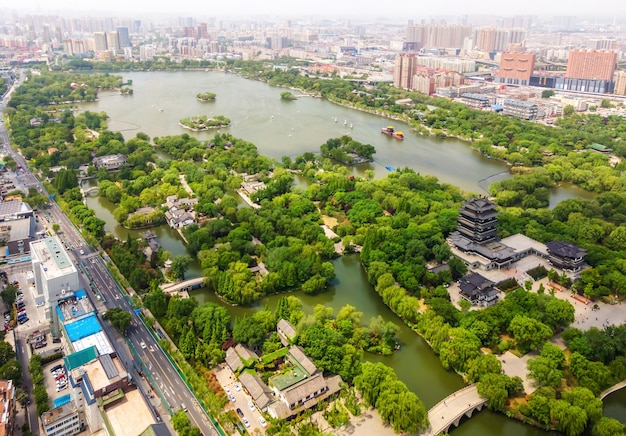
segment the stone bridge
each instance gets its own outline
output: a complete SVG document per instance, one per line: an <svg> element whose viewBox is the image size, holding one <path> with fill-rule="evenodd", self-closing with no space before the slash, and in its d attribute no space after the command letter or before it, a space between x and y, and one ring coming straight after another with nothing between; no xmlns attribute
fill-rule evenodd
<svg viewBox="0 0 626 436"><path fill-rule="evenodd" d="M98 192L98 187L96 186L91 187L86 189L83 188L80 188L81 193L83 197L87 195L93 194L97 194Z"/></svg>
<svg viewBox="0 0 626 436"><path fill-rule="evenodd" d="M166 283L160 285L161 289L166 293L173 293L181 291L187 291L199 288L203 286L204 282L204 278L200 277L200 278L191 279L180 282L172 283Z"/></svg>
<svg viewBox="0 0 626 436"><path fill-rule="evenodd" d="M472 384L457 391L445 398L430 409L428 413L428 417L431 425L423 434L427 436L434 436L443 433L447 433L452 426L458 426L463 416L470 418L475 411L480 411L487 402L487 400L478 394L476 384Z"/></svg>
<svg viewBox="0 0 626 436"><path fill-rule="evenodd" d="M621 382L620 382L605 390L600 394L599 398L602 400L607 396L614 392L623 388L626 387L626 380L625 380Z"/></svg>

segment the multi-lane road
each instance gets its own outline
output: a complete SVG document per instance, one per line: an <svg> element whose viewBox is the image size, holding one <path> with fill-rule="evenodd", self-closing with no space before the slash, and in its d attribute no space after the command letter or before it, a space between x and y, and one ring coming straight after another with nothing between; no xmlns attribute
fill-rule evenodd
<svg viewBox="0 0 626 436"><path fill-rule="evenodd" d="M68 250L73 256L79 269L81 282L85 289L91 290L88 294L92 302L99 312L99 318L118 355L134 378L149 405L154 398L153 389L160 393L167 409L175 411L185 407L192 424L198 427L203 435L212 435L217 433L206 415L198 405L196 399L155 340L148 328L134 312L133 308L99 255L91 250L78 230L53 200L43 214L49 225L59 224L61 237ZM141 377L134 369L132 363L133 356L124 339L105 321L101 319L102 312L115 307L120 308L133 314L133 321L125 337L136 351L143 364L144 371L149 371L149 377ZM47 195L44 187L32 173L23 157L12 149L4 124L0 122L0 138L8 154L21 166L20 177L24 186L37 188L42 194ZM10 90L0 104L0 110L3 110L12 90ZM160 418L156 407L152 407L155 417ZM19 86L22 78L18 78L14 86ZM103 297L104 302L97 298L97 292ZM89 277L84 274L82 266L87 273Z"/></svg>
<svg viewBox="0 0 626 436"><path fill-rule="evenodd" d="M193 424L200 428L204 435L213 434L213 429L206 416L198 406L195 398L172 365L144 323L135 315L132 307L104 264L103 260L96 254L90 254L86 252L84 256L79 256L83 266L95 284L105 301L104 305L108 308L117 307L129 312L133 313L133 321L127 332L127 338L143 363L143 368L149 372L153 379L152 388L161 393L161 397L165 400L167 407L175 411L184 406L188 409L188 414ZM137 378L137 372L132 368L130 351L123 359L128 363L127 367ZM128 347L116 347L128 352Z"/></svg>

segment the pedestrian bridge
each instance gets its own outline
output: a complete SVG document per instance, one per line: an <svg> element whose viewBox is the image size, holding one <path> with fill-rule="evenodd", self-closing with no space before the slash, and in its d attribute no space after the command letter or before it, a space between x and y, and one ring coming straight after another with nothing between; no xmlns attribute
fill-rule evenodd
<svg viewBox="0 0 626 436"><path fill-rule="evenodd" d="M204 283L204 277L199 278L191 279L180 282L174 283L166 283L160 285L161 289L166 293L175 293L181 291L188 291L202 287L203 287Z"/></svg>
<svg viewBox="0 0 626 436"><path fill-rule="evenodd" d="M479 395L475 383L453 393L438 403L429 410L428 415L430 426L423 434L429 436L435 436L441 433L448 433L451 427L458 427L463 416L471 417L475 411L480 411L487 402L485 398Z"/></svg>
<svg viewBox="0 0 626 436"><path fill-rule="evenodd" d="M623 388L626 387L626 380L623 381L618 383L607 389L600 394L599 398L602 400L607 396L614 392Z"/></svg>
<svg viewBox="0 0 626 436"><path fill-rule="evenodd" d="M83 197L89 195L98 193L98 187L96 186L95 186L85 189L81 187L80 190Z"/></svg>

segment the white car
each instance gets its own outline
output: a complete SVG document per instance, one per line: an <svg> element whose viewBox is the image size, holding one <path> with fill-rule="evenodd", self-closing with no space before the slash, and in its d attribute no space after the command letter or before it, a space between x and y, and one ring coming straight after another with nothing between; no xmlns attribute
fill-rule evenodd
<svg viewBox="0 0 626 436"><path fill-rule="evenodd" d="M259 420L259 421L262 426L262 427L266 427L266 422L265 420L261 415L258 420Z"/></svg>
<svg viewBox="0 0 626 436"><path fill-rule="evenodd" d="M84 255L85 253L83 249L81 249L80 252L81 255Z"/></svg>
<svg viewBox="0 0 626 436"><path fill-rule="evenodd" d="M140 345L142 349L146 349L147 347L145 343L146 342L141 341L143 342L140 342Z"/></svg>
<svg viewBox="0 0 626 436"><path fill-rule="evenodd" d="M245 427L250 427L250 424L247 418L245 416L243 419L242 417L243 424L244 422Z"/></svg>
<svg viewBox="0 0 626 436"><path fill-rule="evenodd" d="M227 388L224 388L227 395L230 396L231 394L231 393L230 389L226 387Z"/></svg>
<svg viewBox="0 0 626 436"><path fill-rule="evenodd" d="M255 409L254 403L251 401L249 401L248 404L251 411L254 411Z"/></svg>
<svg viewBox="0 0 626 436"><path fill-rule="evenodd" d="M241 391L241 387L238 383L234 383L234 385L233 385L236 391Z"/></svg>

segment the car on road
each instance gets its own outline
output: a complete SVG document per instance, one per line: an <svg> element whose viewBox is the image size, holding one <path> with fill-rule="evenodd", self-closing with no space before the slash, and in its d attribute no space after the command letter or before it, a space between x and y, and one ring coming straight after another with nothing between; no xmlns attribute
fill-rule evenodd
<svg viewBox="0 0 626 436"><path fill-rule="evenodd" d="M143 342L140 342L140 345L142 349L146 349L147 347L145 343L146 342L141 341Z"/></svg>
<svg viewBox="0 0 626 436"><path fill-rule="evenodd" d="M231 392L229 388L227 387L223 389L225 390L225 391L228 396L232 395L231 394Z"/></svg>
<svg viewBox="0 0 626 436"><path fill-rule="evenodd" d="M258 420L259 420L259 421L263 428L264 427L266 426L266 422L264 418L261 415Z"/></svg>
<svg viewBox="0 0 626 436"><path fill-rule="evenodd" d="M84 255L85 253L83 249L81 249L80 252L81 255Z"/></svg>
<svg viewBox="0 0 626 436"><path fill-rule="evenodd" d="M233 385L236 391L241 391L241 387L238 383L234 383L234 385Z"/></svg>
<svg viewBox="0 0 626 436"><path fill-rule="evenodd" d="M254 411L255 410L255 406L253 402L251 400L250 402L249 400L248 405L251 411Z"/></svg>
<svg viewBox="0 0 626 436"><path fill-rule="evenodd" d="M229 395L229 398L231 402L236 402L236 397L235 399L234 395L230 394L232 395Z"/></svg>
<svg viewBox="0 0 626 436"><path fill-rule="evenodd" d="M242 420L245 426L246 427L250 427L250 424L247 418L245 417L243 417Z"/></svg>
<svg viewBox="0 0 626 436"><path fill-rule="evenodd" d="M241 417L244 417L244 415L241 409L239 408L236 409L237 414Z"/></svg>

